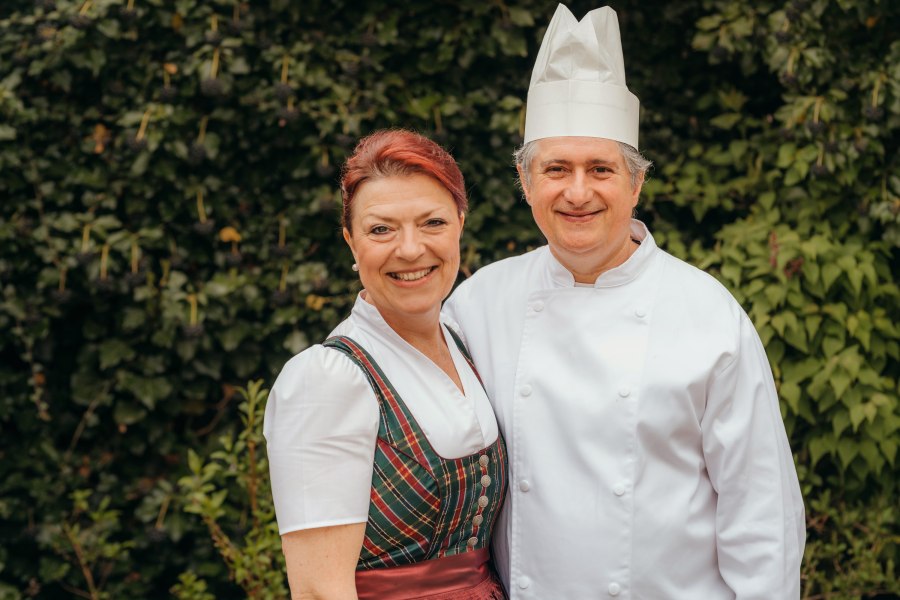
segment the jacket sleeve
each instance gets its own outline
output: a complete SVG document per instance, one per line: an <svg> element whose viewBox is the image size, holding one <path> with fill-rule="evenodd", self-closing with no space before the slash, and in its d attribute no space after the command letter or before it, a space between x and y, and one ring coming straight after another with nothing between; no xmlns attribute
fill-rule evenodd
<svg viewBox="0 0 900 600"><path fill-rule="evenodd" d="M465 315L465 309L468 296L468 286L463 284L458 287L444 303L441 311L442 321L456 333L460 336L465 345L469 345L465 335L462 315Z"/></svg>
<svg viewBox="0 0 900 600"><path fill-rule="evenodd" d="M707 405L702 419L703 449L710 479L718 495L716 526L718 560L721 576L739 600L799 599L800 595L800 568L805 542L805 517L797 474L781 415L771 370L762 344L749 318L741 311L737 349L732 359L714 373L708 390Z"/></svg>

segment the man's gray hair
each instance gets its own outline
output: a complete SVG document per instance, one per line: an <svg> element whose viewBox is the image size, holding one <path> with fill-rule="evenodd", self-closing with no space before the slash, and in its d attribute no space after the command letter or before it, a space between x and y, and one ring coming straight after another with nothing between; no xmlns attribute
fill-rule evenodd
<svg viewBox="0 0 900 600"><path fill-rule="evenodd" d="M645 175L652 165L652 161L648 160L635 148L628 144L616 141L630 175L632 189L636 186L640 177ZM525 182L519 181L520 185L530 185L530 166L536 154L538 140L533 140L524 144L514 152L515 165L522 167L525 177Z"/></svg>

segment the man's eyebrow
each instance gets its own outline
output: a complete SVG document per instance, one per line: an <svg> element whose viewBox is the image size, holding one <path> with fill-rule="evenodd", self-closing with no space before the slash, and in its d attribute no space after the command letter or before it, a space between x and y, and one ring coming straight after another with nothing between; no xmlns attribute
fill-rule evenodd
<svg viewBox="0 0 900 600"><path fill-rule="evenodd" d="M573 162L565 159L548 159L540 163L540 167L546 167L552 165L572 166ZM599 158L592 158L583 163L587 165L600 165L614 167L617 162Z"/></svg>
<svg viewBox="0 0 900 600"><path fill-rule="evenodd" d="M540 167L545 167L551 165L558 165L569 166L573 163L570 161L562 159L548 159L540 163Z"/></svg>

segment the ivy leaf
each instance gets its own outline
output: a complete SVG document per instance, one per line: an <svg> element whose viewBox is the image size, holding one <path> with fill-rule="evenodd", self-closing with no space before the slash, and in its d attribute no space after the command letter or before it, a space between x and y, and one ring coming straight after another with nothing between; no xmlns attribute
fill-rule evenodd
<svg viewBox="0 0 900 600"><path fill-rule="evenodd" d="M886 438L879 441L879 445L889 464L893 467L895 463L898 446L898 442L894 439Z"/></svg>
<svg viewBox="0 0 900 600"><path fill-rule="evenodd" d="M859 453L859 446L856 440L844 438L838 441L837 448L838 455L840 459L842 468L847 469Z"/></svg>
<svg viewBox="0 0 900 600"><path fill-rule="evenodd" d="M508 11L510 21L514 24L521 27L528 27L534 25L534 19L530 11L525 8L509 6Z"/></svg>
<svg viewBox="0 0 900 600"><path fill-rule="evenodd" d="M815 467L821 458L827 454L831 454L834 450L835 445L834 438L814 438L808 441L808 446L810 457L811 467Z"/></svg>
<svg viewBox="0 0 900 600"><path fill-rule="evenodd" d="M848 411L839 411L832 417L832 430L836 438L839 438L850 424L850 417Z"/></svg>
<svg viewBox="0 0 900 600"><path fill-rule="evenodd" d="M113 418L117 424L132 425L141 421L147 415L147 411L139 405L127 400L123 399L116 402L113 412Z"/></svg>
<svg viewBox="0 0 900 600"><path fill-rule="evenodd" d="M799 405L801 394L800 386L793 382L786 382L781 385L779 390L781 398L788 404L794 414L799 413Z"/></svg>
<svg viewBox="0 0 900 600"><path fill-rule="evenodd" d="M732 128L743 119L743 115L739 113L726 113L710 119L710 124L721 129L728 130Z"/></svg>
<svg viewBox="0 0 900 600"><path fill-rule="evenodd" d="M103 341L99 347L99 355L100 367L103 371L108 368L119 364L123 361L128 362L132 360L136 356L136 352L126 341L116 338Z"/></svg>
<svg viewBox="0 0 900 600"><path fill-rule="evenodd" d="M850 421L852 425L854 432L858 432L859 426L865 418L865 410L861 404L855 404L849 408L849 413Z"/></svg>
<svg viewBox="0 0 900 600"><path fill-rule="evenodd" d="M850 386L851 380L850 376L842 370L836 370L831 374L830 383L832 388L838 398L841 398L846 390Z"/></svg>
<svg viewBox="0 0 900 600"><path fill-rule="evenodd" d="M880 474L885 462L884 458L880 453L874 441L868 439L860 441L859 448L859 452L868 465L871 471L876 475Z"/></svg>

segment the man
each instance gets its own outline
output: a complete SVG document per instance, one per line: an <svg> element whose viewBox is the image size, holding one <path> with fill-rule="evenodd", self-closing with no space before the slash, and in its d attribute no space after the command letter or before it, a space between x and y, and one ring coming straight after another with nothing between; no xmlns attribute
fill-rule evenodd
<svg viewBox="0 0 900 600"><path fill-rule="evenodd" d="M766 353L750 320L732 296L712 277L658 249L644 224L631 218L649 163L637 152L638 100L626 88L617 17L608 7L592 11L580 23L561 5L547 30L531 80L524 145L517 154L517 168L526 199L549 246L483 268L459 287L445 305L446 314L459 325L482 375L510 451L510 494L495 532L495 555L499 572L512 598L552 600L614 597L652 600L799 599L799 568L805 540L804 515L798 482Z"/></svg>

